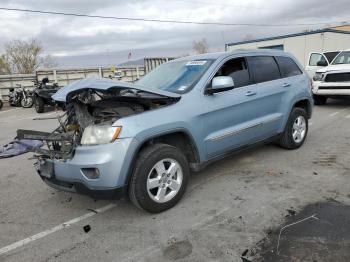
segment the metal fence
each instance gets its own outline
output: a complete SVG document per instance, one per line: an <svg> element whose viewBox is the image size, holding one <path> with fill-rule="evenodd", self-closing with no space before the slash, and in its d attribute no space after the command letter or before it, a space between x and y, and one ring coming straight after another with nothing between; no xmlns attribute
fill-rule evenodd
<svg viewBox="0 0 350 262"><path fill-rule="evenodd" d="M144 66L128 66L112 68L103 67L89 68L59 69L47 69L37 70L35 74L27 74L19 75L21 74L9 75L0 75L0 98L2 94L3 100L7 100L10 89L22 86L28 89L33 89L35 81L41 81L43 78L48 77L50 81L57 83L60 86L64 86L74 81L89 77L111 78L113 79L117 72L121 78L120 81L129 82L133 82L140 78L161 64L174 59L175 58L144 58Z"/></svg>

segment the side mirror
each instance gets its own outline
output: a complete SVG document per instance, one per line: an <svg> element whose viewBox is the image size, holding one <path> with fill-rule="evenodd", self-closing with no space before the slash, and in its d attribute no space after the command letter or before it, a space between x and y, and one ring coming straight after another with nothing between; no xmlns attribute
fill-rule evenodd
<svg viewBox="0 0 350 262"><path fill-rule="evenodd" d="M211 94L209 95L216 93L231 90L234 88L234 82L232 78L233 77L227 76L217 76L219 77L215 77L212 79L212 83L211 87L207 88L206 93L207 94Z"/></svg>
<svg viewBox="0 0 350 262"><path fill-rule="evenodd" d="M317 62L317 66L324 67L328 66L328 65L327 61L323 60L321 60Z"/></svg>

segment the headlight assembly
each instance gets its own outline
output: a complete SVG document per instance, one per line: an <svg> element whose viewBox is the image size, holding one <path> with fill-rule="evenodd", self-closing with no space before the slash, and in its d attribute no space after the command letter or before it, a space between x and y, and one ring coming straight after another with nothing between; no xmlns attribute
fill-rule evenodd
<svg viewBox="0 0 350 262"><path fill-rule="evenodd" d="M315 73L314 77L313 78L314 81L322 81L323 77L323 74L321 73Z"/></svg>
<svg viewBox="0 0 350 262"><path fill-rule="evenodd" d="M107 125L93 125L85 128L85 129L82 136L81 143L83 145L90 145L107 144L115 141L118 137L121 131L121 127L115 127Z"/></svg>

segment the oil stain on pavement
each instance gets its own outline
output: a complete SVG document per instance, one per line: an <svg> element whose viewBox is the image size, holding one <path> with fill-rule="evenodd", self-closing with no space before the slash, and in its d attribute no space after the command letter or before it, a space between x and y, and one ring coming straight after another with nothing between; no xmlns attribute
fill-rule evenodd
<svg viewBox="0 0 350 262"><path fill-rule="evenodd" d="M324 203L317 203L306 206L302 211L295 215L287 217L287 221L280 227L272 231L268 237L258 247L259 253L254 261L283 262L327 262L331 261L344 262L350 261L350 207L334 201Z"/></svg>

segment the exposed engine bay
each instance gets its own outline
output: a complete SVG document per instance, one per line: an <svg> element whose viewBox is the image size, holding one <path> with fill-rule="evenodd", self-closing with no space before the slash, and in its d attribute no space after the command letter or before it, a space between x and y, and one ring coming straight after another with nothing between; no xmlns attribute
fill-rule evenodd
<svg viewBox="0 0 350 262"><path fill-rule="evenodd" d="M62 116L58 117L59 125L52 133L28 130L17 130L17 137L20 139L26 139L39 140L45 142L45 148L32 150L37 154L37 158L45 158L65 160L72 158L74 154L74 149L81 144L81 140L85 129L92 126L107 125L111 126L116 121L121 118L166 106L176 102L179 98L172 98L135 89L114 89L101 91L93 89L83 89L68 95L66 106L66 111Z"/></svg>

